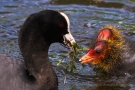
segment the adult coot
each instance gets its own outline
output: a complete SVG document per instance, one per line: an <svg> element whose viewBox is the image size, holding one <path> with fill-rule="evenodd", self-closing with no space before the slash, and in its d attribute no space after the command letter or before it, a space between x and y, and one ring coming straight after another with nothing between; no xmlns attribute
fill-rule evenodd
<svg viewBox="0 0 135 90"><path fill-rule="evenodd" d="M53 43L58 42L71 49L73 49L73 44L76 42L70 32L70 23L68 18L64 13L60 13L52 10L44 10L37 13L35 13L29 16L24 23L21 28L19 34L19 45L24 61L18 60L14 58L8 56L4 54L0 54L0 90L57 90L58 88L58 80L56 75L48 58L48 52L49 46Z"/></svg>

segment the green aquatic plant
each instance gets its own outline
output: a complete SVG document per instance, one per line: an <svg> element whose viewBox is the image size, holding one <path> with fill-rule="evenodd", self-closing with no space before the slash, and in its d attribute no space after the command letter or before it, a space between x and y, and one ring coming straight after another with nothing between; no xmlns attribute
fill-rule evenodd
<svg viewBox="0 0 135 90"><path fill-rule="evenodd" d="M70 71L68 72L73 73L76 68L75 61L79 55L80 55L86 51L88 50L88 49L78 45L77 43L74 43L73 48L74 50L70 52L65 55L61 56L64 58L58 62L57 65L57 66L62 65L66 66L65 67L65 69L66 71L64 72ZM62 61L68 57L69 58L69 62L65 63Z"/></svg>
<svg viewBox="0 0 135 90"><path fill-rule="evenodd" d="M79 55L83 55L81 54L83 53L88 50L88 49L78 45L77 43L74 43L73 48L74 50L70 52L65 55L62 55L63 59L60 60L57 64L57 66L62 65L65 67L64 76L64 85L66 82L66 76L67 72L70 72L71 74L77 69L75 63L75 61ZM69 62L66 62L66 63L62 61L68 57L69 58Z"/></svg>

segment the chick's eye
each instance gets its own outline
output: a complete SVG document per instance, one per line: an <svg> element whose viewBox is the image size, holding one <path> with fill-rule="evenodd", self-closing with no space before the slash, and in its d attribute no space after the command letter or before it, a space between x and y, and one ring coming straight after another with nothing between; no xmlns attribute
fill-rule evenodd
<svg viewBox="0 0 135 90"><path fill-rule="evenodd" d="M96 53L99 54L103 51L100 50L96 50Z"/></svg>

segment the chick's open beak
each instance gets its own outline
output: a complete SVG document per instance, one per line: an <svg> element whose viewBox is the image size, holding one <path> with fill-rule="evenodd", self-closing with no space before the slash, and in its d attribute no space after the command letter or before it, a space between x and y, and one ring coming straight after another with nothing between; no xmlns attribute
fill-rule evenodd
<svg viewBox="0 0 135 90"><path fill-rule="evenodd" d="M94 59L95 58L92 58L88 55L87 54L83 56L79 61L81 61L81 64L91 63Z"/></svg>
<svg viewBox="0 0 135 90"><path fill-rule="evenodd" d="M86 54L82 57L81 57L79 61L81 61L82 64L91 63L95 64L94 63L95 58L96 60L96 54L95 50L89 50L87 54Z"/></svg>

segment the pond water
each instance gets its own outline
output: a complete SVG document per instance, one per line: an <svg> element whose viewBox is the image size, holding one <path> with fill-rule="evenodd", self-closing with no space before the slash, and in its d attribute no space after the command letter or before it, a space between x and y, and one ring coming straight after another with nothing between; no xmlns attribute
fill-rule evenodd
<svg viewBox="0 0 135 90"><path fill-rule="evenodd" d="M63 12L67 14L70 20L71 24L71 31L78 44L84 47L88 48L91 44L97 31L103 26L107 24L111 25L115 25L120 28L121 31L124 32L124 36L132 41L135 41L135 0L82 0L0 0L0 49L0 53L4 53L17 58L22 59L18 46L18 32L21 26L27 17L31 14L46 9L50 9ZM135 76L133 75L131 76L127 74L128 75L122 76L107 76L109 75L101 76L97 75L96 72L93 71L92 66L85 65L83 68L79 61L79 59L83 54L78 56L75 62L75 64L77 68L73 73L71 73L67 71L65 75L65 67L67 67L63 65L57 66L57 64L61 59L62 61L62 56L60 55L66 55L69 51L70 50L66 49L58 44L54 44L50 46L49 52L50 60L57 74L59 81L59 90L135 90ZM68 62L69 57L62 62ZM66 78L65 80L65 76L66 74Z"/></svg>

